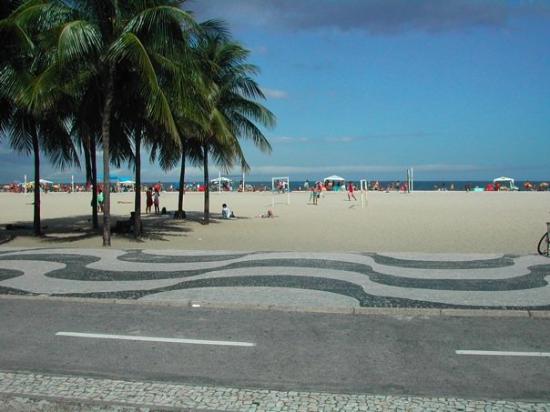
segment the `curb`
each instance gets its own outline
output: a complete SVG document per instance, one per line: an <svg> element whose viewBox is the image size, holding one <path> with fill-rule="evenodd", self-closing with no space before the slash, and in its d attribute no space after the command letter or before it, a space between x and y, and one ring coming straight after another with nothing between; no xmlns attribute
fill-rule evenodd
<svg viewBox="0 0 550 412"><path fill-rule="evenodd" d="M45 295L6 295L0 294L0 300L52 301L57 302L93 304L109 304L186 308L195 309L216 309L273 311L303 313L336 314L365 316L396 316L419 317L455 317L520 318L550 319L550 310L527 310L477 309L453 309L419 308L350 307L306 307L275 305L205 302L191 300L169 301L142 301L123 299L112 299L65 297Z"/></svg>

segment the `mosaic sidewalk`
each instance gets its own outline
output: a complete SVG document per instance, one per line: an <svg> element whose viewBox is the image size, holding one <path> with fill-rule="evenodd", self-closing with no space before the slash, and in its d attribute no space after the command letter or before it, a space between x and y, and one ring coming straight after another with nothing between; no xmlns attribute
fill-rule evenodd
<svg viewBox="0 0 550 412"><path fill-rule="evenodd" d="M5 407L6 410L41 411L79 410L84 411L138 411L161 410L165 408L175 408L185 410L202 410L266 412L351 411L502 411L550 411L550 403L494 400L470 400L458 398L444 397L432 398L426 397L335 394L318 392L292 392L197 386L148 382L134 382L117 380L37 374L0 372L0 408ZM36 400L27 396L31 396L42 400ZM63 400L63 404L56 401Z"/></svg>
<svg viewBox="0 0 550 412"><path fill-rule="evenodd" d="M255 252L153 250L82 249L21 249L6 247L0 249L0 294L42 295L76 297L131 299L149 301L190 301L235 304L346 308L362 307L502 309L550 310L550 259L541 256L477 255L403 253L357 253Z"/></svg>

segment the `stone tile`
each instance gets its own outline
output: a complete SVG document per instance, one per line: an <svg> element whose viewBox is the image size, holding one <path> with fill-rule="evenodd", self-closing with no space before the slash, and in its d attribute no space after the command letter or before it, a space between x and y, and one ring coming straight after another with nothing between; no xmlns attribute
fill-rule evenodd
<svg viewBox="0 0 550 412"><path fill-rule="evenodd" d="M509 310L487 309L441 309L441 316L473 317L529 317L529 311L523 310Z"/></svg>

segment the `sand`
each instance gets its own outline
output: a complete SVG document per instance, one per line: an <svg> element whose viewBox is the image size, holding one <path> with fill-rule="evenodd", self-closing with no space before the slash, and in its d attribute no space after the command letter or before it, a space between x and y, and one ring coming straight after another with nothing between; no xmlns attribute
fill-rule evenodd
<svg viewBox="0 0 550 412"><path fill-rule="evenodd" d="M190 219L179 221L167 216L143 215L145 234L143 241L137 241L126 235L113 235L112 246L118 248L259 251L339 251L384 252L469 253L493 253L526 254L536 253L537 242L546 229L545 221L550 221L550 192L500 192L496 193L434 192L397 193L369 192L367 205L362 209L360 200L349 202L345 193L325 193L317 206L308 203L309 193L295 192L290 194L290 205L286 204L286 195L276 195L275 219L263 219L256 216L272 207L272 193L211 193L212 222L207 226L200 223L203 207L203 193L188 193L185 197L185 207ZM24 235L28 230L18 231L16 238L2 246L27 247L57 247L98 248L102 244L100 236L89 231L91 214L90 193L49 193L42 196L42 222L47 236L38 239ZM33 194L0 193L0 228L10 223L32 227ZM126 219L133 209L134 193L116 193L111 196L113 220ZM161 205L172 211L176 209L178 193L161 193ZM238 219L220 220L221 206L225 201L235 213ZM142 193L143 210L146 196ZM14 232L1 229L3 234Z"/></svg>

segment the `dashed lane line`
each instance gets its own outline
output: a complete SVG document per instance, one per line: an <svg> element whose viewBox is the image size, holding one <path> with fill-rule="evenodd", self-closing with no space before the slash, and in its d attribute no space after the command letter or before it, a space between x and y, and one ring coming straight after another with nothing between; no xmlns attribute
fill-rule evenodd
<svg viewBox="0 0 550 412"><path fill-rule="evenodd" d="M157 337L142 336L109 334L89 333L66 332L61 331L56 333L56 336L83 338L120 340L153 342L174 343L186 344L209 345L225 346L244 347L253 347L257 344L250 342L226 341L193 339Z"/></svg>
<svg viewBox="0 0 550 412"><path fill-rule="evenodd" d="M508 351L494 351L472 350L456 350L456 354L461 355L466 355L489 356L513 356L534 357L550 357L550 352L530 352Z"/></svg>

